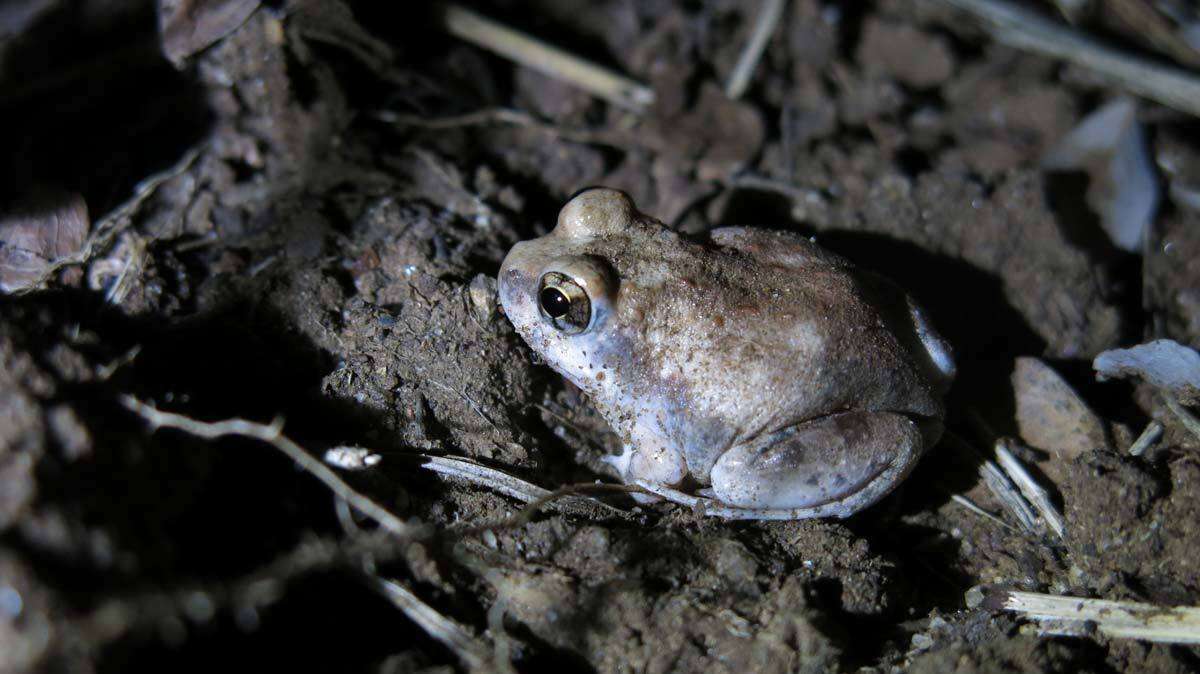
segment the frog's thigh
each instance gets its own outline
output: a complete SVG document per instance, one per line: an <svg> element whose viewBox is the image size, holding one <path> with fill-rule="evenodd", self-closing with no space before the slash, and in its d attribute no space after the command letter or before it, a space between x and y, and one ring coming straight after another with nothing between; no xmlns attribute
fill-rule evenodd
<svg viewBox="0 0 1200 674"><path fill-rule="evenodd" d="M732 448L719 458L710 473L713 492L719 500L730 505L749 508L802 508L833 502L845 502L848 514L871 504L886 494L908 471L922 450L921 431L916 423L904 415L884 412L844 412L807 422Z"/></svg>

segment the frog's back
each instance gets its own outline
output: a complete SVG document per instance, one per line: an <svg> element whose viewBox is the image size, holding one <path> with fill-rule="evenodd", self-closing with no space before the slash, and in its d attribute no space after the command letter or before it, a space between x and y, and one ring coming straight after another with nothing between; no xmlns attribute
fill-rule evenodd
<svg viewBox="0 0 1200 674"><path fill-rule="evenodd" d="M937 418L942 416L939 387L923 364L924 350L915 334L905 293L886 280L853 267L849 262L801 237L784 232L739 228L714 229L710 242L692 249L693 263L671 265L679 271L691 267L704 270L704 283L683 277L676 292L660 299L651 326L690 325L689 331L647 341L660 344L657 359L669 377L673 374L697 428L716 417L722 426L736 430L735 442L814 418L846 410L887 411Z"/></svg>

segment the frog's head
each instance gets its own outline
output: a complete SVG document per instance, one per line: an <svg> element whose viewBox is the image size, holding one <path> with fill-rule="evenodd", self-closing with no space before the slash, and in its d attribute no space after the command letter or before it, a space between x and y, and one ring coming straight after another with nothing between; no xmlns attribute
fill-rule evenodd
<svg viewBox="0 0 1200 674"><path fill-rule="evenodd" d="M609 251L624 245L615 242L642 225L632 202L623 192L605 188L593 188L578 194L561 209L556 227L546 236L516 244L504 260L498 279L499 298L506 315L531 348L553 367L593 395L611 384L611 372L605 373L622 357L614 311L620 285L620 280Z"/></svg>

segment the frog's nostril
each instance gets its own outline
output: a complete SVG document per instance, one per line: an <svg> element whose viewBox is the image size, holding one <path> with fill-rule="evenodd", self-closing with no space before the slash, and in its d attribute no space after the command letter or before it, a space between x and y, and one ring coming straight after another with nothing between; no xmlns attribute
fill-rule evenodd
<svg viewBox="0 0 1200 674"><path fill-rule="evenodd" d="M519 268L511 267L502 270L498 280L501 293L505 293L520 292L525 286L529 275L522 273Z"/></svg>

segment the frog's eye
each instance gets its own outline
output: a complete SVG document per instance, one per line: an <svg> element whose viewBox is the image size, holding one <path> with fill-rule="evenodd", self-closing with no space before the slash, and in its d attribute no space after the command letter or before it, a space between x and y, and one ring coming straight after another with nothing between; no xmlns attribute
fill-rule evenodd
<svg viewBox="0 0 1200 674"><path fill-rule="evenodd" d="M539 286L538 302L541 312L556 329L568 334L577 334L587 329L592 319L592 308L590 299L586 291L570 277L558 272L548 272L542 276Z"/></svg>

